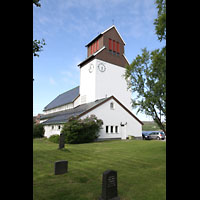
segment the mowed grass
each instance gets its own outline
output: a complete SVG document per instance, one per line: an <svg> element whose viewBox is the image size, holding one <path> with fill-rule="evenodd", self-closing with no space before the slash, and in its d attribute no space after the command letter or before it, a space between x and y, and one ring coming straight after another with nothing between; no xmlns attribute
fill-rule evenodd
<svg viewBox="0 0 200 200"><path fill-rule="evenodd" d="M166 200L166 142L161 141L131 140L108 141L84 144L66 144L64 150L58 150L58 144L52 143L44 139L33 139L33 200L96 200L101 196L102 180L102 174L104 171L109 169L117 171L118 181L118 194L121 200ZM54 163L60 160L68 160L68 173L60 175L54 175Z"/></svg>

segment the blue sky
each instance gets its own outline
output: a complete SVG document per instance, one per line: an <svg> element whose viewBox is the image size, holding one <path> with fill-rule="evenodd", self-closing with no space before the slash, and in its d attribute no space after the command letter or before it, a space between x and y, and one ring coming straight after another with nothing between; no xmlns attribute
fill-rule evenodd
<svg viewBox="0 0 200 200"><path fill-rule="evenodd" d="M41 0L41 8L33 6L33 39L41 40L43 37L47 45L44 46L43 51L39 53L39 57L33 57L33 75L34 79L33 86L33 115L37 115L38 113L42 113L44 107L60 94L79 85L80 81L80 73L77 64L84 60L87 55L87 53L85 45L100 33L113 25L113 19L116 27L126 44L125 49L125 55L130 64L136 56L141 53L141 49L145 47L149 50L153 50L162 47L164 44L159 42L155 33L155 28L153 24L154 20L157 16L157 12L155 0L55 0ZM136 115L141 120L151 120L151 118L141 114ZM132 110L134 114L136 114L136 110Z"/></svg>

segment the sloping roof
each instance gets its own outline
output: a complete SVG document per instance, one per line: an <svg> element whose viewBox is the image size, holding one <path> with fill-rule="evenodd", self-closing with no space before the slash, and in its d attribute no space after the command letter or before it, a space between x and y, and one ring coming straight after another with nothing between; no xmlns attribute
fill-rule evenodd
<svg viewBox="0 0 200 200"><path fill-rule="evenodd" d="M69 118L73 116L75 116L80 117L84 115L92 110L93 110L106 102L112 98L113 99L124 109L134 118L141 124L143 125L143 122L141 121L130 111L122 104L113 96L109 96L111 97L101 99L90 103L84 104L82 104L72 109L67 110L57 113L52 114L50 118L46 121L41 124L43 124L45 125L66 123Z"/></svg>
<svg viewBox="0 0 200 200"><path fill-rule="evenodd" d="M103 102L106 98L102 98L104 99L97 100L93 102L84 104L82 104L72 109L70 109L63 111L55 113L50 114L42 117L41 119L49 118L48 120L42 123L42 124L46 125L51 124L56 124L63 123L67 122L68 119L73 116L79 116L79 115L84 113L92 108L97 106L99 104Z"/></svg>
<svg viewBox="0 0 200 200"><path fill-rule="evenodd" d="M84 46L87 47L89 45L95 40L108 31L112 28L116 28L115 29L123 42L125 44L124 40L123 39L115 26L116 25L113 25L107 29L106 30L102 32L94 38L87 44Z"/></svg>
<svg viewBox="0 0 200 200"><path fill-rule="evenodd" d="M79 86L76 87L68 91L63 93L58 96L52 101L44 108L44 111L54 108L70 103L72 103L79 95Z"/></svg>
<svg viewBox="0 0 200 200"><path fill-rule="evenodd" d="M103 47L96 52L91 55L84 60L85 61L80 62L77 66L80 66L81 65L92 58L93 58L99 53L106 48L105 47L104 45Z"/></svg>

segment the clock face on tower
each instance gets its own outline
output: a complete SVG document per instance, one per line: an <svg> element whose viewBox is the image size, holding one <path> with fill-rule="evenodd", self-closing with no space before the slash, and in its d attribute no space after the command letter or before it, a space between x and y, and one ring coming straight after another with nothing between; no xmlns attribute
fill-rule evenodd
<svg viewBox="0 0 200 200"><path fill-rule="evenodd" d="M94 65L92 64L90 64L89 68L89 72L92 73L94 69Z"/></svg>
<svg viewBox="0 0 200 200"><path fill-rule="evenodd" d="M104 72L106 69L105 65L102 63L101 62L98 66L99 71Z"/></svg>

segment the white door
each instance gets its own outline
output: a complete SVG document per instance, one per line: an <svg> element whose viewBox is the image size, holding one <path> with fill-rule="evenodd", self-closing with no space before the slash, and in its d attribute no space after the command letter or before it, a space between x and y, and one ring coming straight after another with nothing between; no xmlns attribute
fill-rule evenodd
<svg viewBox="0 0 200 200"><path fill-rule="evenodd" d="M126 125L121 125L121 139L126 139Z"/></svg>

